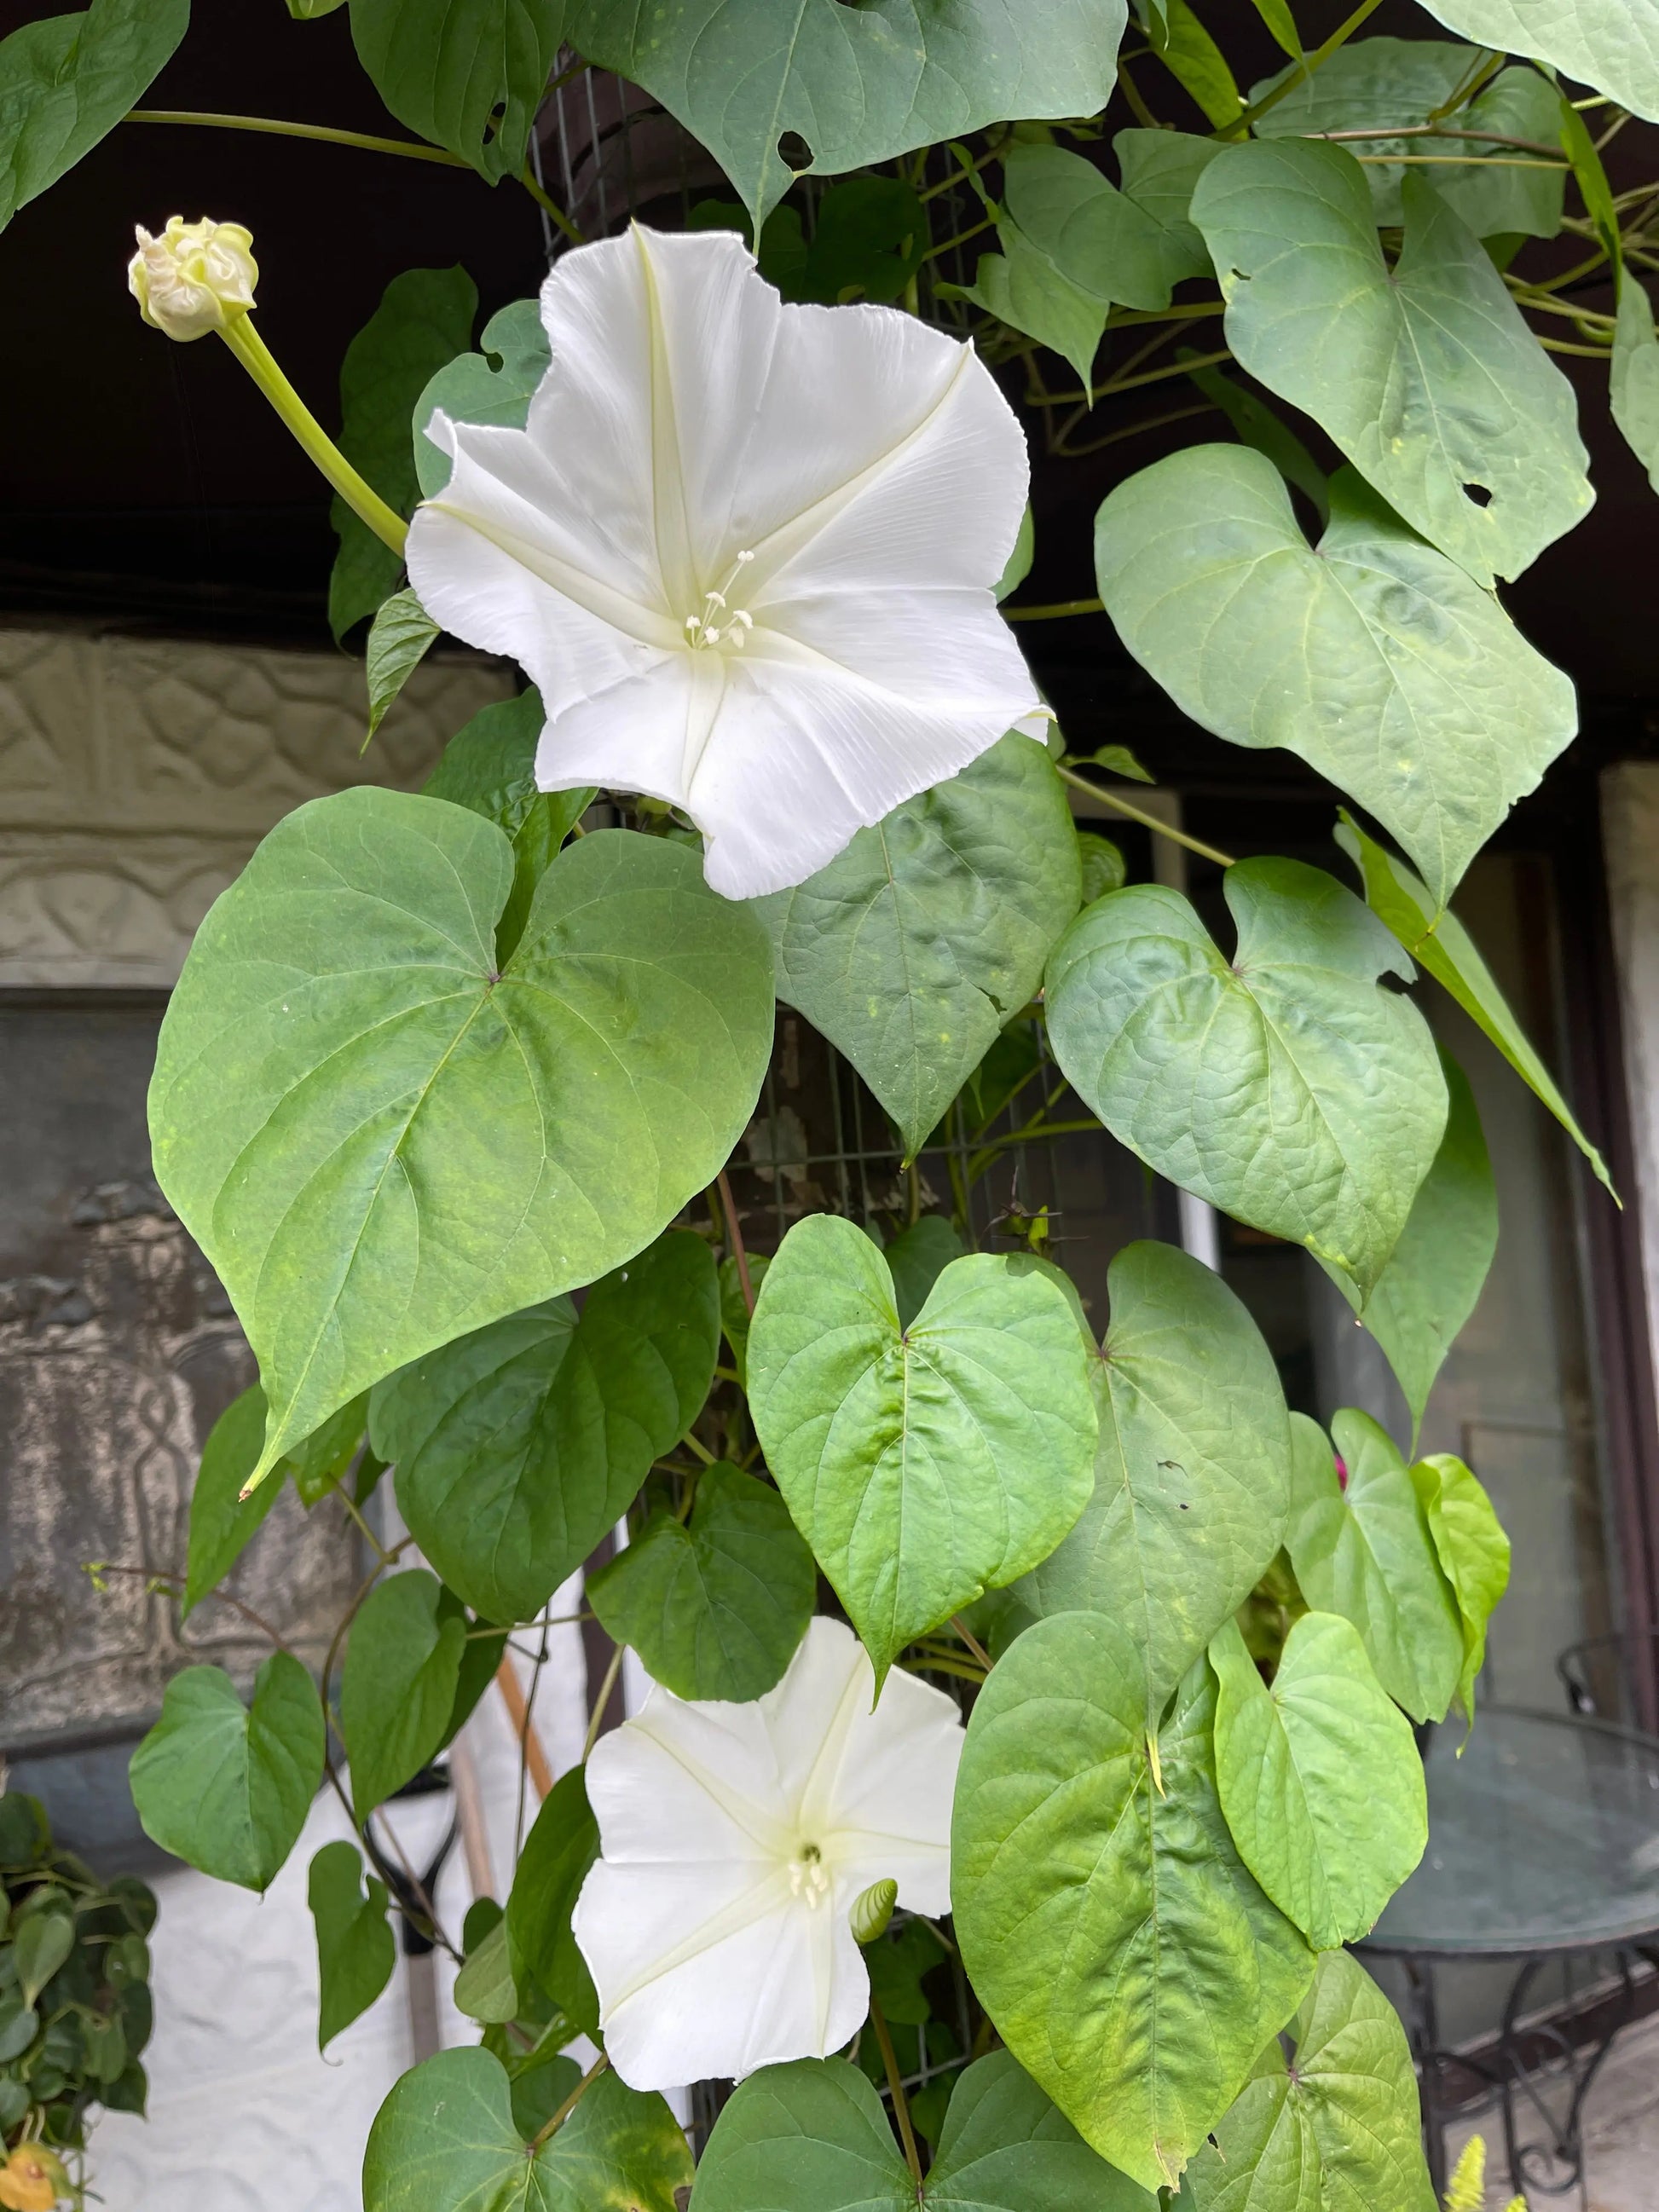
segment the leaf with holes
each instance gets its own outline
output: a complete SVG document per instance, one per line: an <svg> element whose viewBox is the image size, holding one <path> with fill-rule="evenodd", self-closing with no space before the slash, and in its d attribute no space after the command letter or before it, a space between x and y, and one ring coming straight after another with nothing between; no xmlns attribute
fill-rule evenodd
<svg viewBox="0 0 1659 2212"><path fill-rule="evenodd" d="M396 1941L387 1918L388 1893L386 1884L372 1875L367 1877L356 1844L341 1839L324 1845L313 1857L308 1877L308 1902L316 1930L320 1982L319 2049L322 2049L375 2002L392 1978L397 1959Z"/></svg>
<svg viewBox="0 0 1659 2212"><path fill-rule="evenodd" d="M1330 1445L1319 1425L1300 1413L1292 1415L1292 1501L1285 1545L1298 1583L1310 1607L1342 1616L1356 1627L1382 1686L1416 1721L1443 1720L1459 1684L1465 1643L1459 1607L1439 1560L1425 1507L1405 1463L1387 1433L1368 1414L1345 1409L1334 1418L1333 1436L1346 1474L1340 1480Z"/></svg>
<svg viewBox="0 0 1659 2212"><path fill-rule="evenodd" d="M1507 1589L1510 1568L1510 1545L1483 1486L1462 1461L1449 1454L1435 1454L1413 1464L1411 1478L1425 1511L1437 1555L1455 1600L1463 1631L1463 1657L1455 1697L1471 1722L1474 1712L1474 1686L1484 1660L1488 1620Z"/></svg>
<svg viewBox="0 0 1659 2212"><path fill-rule="evenodd" d="M370 1403L375 1449L397 1465L397 1498L410 1529L450 1587L492 1620L530 1620L633 1503L654 1460L671 1449L700 1413L713 1376L720 1330L716 1268L707 1244L683 1231L666 1237L591 1289L579 1316L568 1298L551 1300L447 1343L376 1387Z"/></svg>
<svg viewBox="0 0 1659 2212"><path fill-rule="evenodd" d="M665 1512L656 1514L618 1555L586 1579L587 1600L611 1638L635 1649L649 1676L683 1698L741 1702L759 1698L780 1680L807 1627L817 1586L815 1565L776 1489L729 1465L715 1464L699 1476L689 1527Z"/></svg>
<svg viewBox="0 0 1659 2212"><path fill-rule="evenodd" d="M1133 1626L1147 1657L1149 1722L1153 1724L1172 1688L1259 1579L1281 1544L1290 1497L1290 1431L1278 1370L1253 1319L1218 1274L1174 1246L1140 1241L1118 1252L1107 1274L1110 1322L1092 1376L1100 1425L1093 1495L1079 1522L1048 1559L1011 1589L1000 1637L1032 1620L1073 1610L1109 1613Z"/></svg>
<svg viewBox="0 0 1659 2212"><path fill-rule="evenodd" d="M1012 732L959 775L901 805L874 827L860 830L842 854L801 885L753 902L774 942L777 995L804 1015L852 1061L901 1130L907 1154L914 1156L1008 1019L1036 993L1050 945L1079 907L1081 873L1066 794L1043 745Z"/></svg>
<svg viewBox="0 0 1659 2212"><path fill-rule="evenodd" d="M463 352L436 370L420 394L412 410L414 458L421 495L434 498L448 482L453 462L425 434L434 410L441 408L454 421L524 428L532 397L550 365L550 346L537 298L514 301L496 313L484 326L477 351Z"/></svg>
<svg viewBox="0 0 1659 2212"><path fill-rule="evenodd" d="M1402 520L1483 584L1522 572L1546 546L1581 520L1592 502L1572 387L1537 342L1478 238L1414 172L1403 184L1404 247L1390 270L1378 240L1364 169L1343 148L1303 139L1231 146L1206 171L1194 191L1191 215L1209 244L1227 301L1225 336L1241 365L1271 391L1310 414Z"/></svg>
<svg viewBox="0 0 1659 2212"><path fill-rule="evenodd" d="M1470 860L1577 732L1574 684L1528 646L1490 593L1401 522L1352 470L1331 483L1332 517L1316 551L1306 542L1279 471L1263 454L1209 444L1187 449L1134 475L1107 497L1097 518L1095 550L1099 591L1127 647L1191 718L1236 744L1292 750L1382 822L1407 849L1440 904L1448 899Z"/></svg>
<svg viewBox="0 0 1659 2212"><path fill-rule="evenodd" d="M1290 2029L1295 2054L1289 2064L1276 2041L1265 2049L1249 2081L1189 2166L1182 2188L1197 2212L1436 2212L1437 2200L1424 2160L1418 2086L1404 2031L1390 2004L1355 1960L1345 1952L1334 1949L1321 1957L1313 1988Z"/></svg>
<svg viewBox="0 0 1659 2212"><path fill-rule="evenodd" d="M576 0L567 35L588 61L633 81L663 103L714 155L758 225L788 189L792 173L780 152L780 140L791 133L805 140L808 170L820 175L876 165L902 153L1006 119L1092 114L1103 106L1115 83L1115 58L1126 21L1125 0L1051 0L1038 15L1003 0L869 0L853 9L832 0L684 0L677 8L618 9L612 0Z"/></svg>
<svg viewBox="0 0 1659 2212"><path fill-rule="evenodd" d="M53 15L25 22L0 42L0 230L18 210L46 190L94 147L139 100L182 40L189 21L189 0L96 0L84 12Z"/></svg>
<svg viewBox="0 0 1659 2212"><path fill-rule="evenodd" d="M388 109L410 130L467 160L491 185L518 173L525 166L530 133L566 34L568 0L350 0L351 31L357 54Z"/></svg>
<svg viewBox="0 0 1659 2212"><path fill-rule="evenodd" d="M1379 979L1412 975L1394 939L1354 897L1323 872L1290 860L1248 860L1227 870L1223 890L1238 930L1233 959L1224 957L1185 898L1165 886L1142 884L1109 895L1079 916L1056 946L1047 971L1049 1041L1064 1073L1112 1133L1156 1170L1226 1212L1342 1266L1368 1294L1398 1238L1443 1133L1447 1097L1432 1041L1417 1009Z"/></svg>
<svg viewBox="0 0 1659 2212"><path fill-rule="evenodd" d="M158 1180L226 1287L255 1349L271 1409L259 1473L369 1384L465 1333L604 1273L637 1253L724 1163L750 1117L775 1028L769 951L752 915L708 890L696 854L663 839L602 831L567 847L542 877L523 938L504 970L496 970L493 929L513 883L513 852L502 831L474 814L435 800L362 787L304 805L274 830L201 927L163 1024L149 1114Z"/></svg>
<svg viewBox="0 0 1659 2212"><path fill-rule="evenodd" d="M1090 1494L1097 1421L1088 1384L1088 1351L1066 1297L1043 1273L1015 1257L975 1254L946 1266L909 1328L901 1328L887 1262L871 1240L846 1219L818 1214L794 1224L769 1267L757 1304L746 1354L751 1414L769 1465L793 1515L869 1650L878 1684L904 1645L990 1589L1009 1583L1047 1556L1077 1518Z"/></svg>
<svg viewBox="0 0 1659 2212"><path fill-rule="evenodd" d="M1095 2150L1148 2188L1171 2186L1243 2083L1262 2045L1284 2025L1306 1989L1315 1961L1300 1934L1265 1895L1234 1849L1217 1795L1212 1744L1215 1687L1203 1657L1187 1675L1154 1743L1148 1737L1149 1683L1142 1652L1128 1629L1107 1615L1072 1612L1036 1624L993 1670L969 1721L951 1832L953 1919L964 1966L1006 2043Z"/></svg>

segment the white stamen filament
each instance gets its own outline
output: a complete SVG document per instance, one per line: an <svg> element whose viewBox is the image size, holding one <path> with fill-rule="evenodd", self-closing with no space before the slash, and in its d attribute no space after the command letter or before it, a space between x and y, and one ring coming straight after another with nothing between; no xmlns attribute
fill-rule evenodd
<svg viewBox="0 0 1659 2212"><path fill-rule="evenodd" d="M802 1845L799 1856L789 1862L790 1887L792 1896L805 1902L810 1909L815 1910L830 1895L832 1885L822 1863L821 1852L817 1845L810 1843Z"/></svg>
<svg viewBox="0 0 1659 2212"><path fill-rule="evenodd" d="M693 649L717 647L723 640L736 649L743 649L748 631L753 628L753 618L745 609L729 609L725 587L729 587L742 568L756 557L751 550L740 550L723 581L723 587L706 592L702 613L688 615L684 624Z"/></svg>

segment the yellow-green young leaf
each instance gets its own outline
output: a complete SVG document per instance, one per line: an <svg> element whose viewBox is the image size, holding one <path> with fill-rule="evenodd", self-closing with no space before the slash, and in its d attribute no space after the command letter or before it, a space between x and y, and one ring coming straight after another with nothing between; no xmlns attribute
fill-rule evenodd
<svg viewBox="0 0 1659 2212"><path fill-rule="evenodd" d="M1424 2155L1417 2081L1404 2030L1385 1997L1349 1954L1334 1949L1321 1956L1314 1986L1291 2029L1295 2054L1289 2064L1276 2041L1265 2048L1249 2081L1194 2161L1184 2181L1181 2203L1200 2212L1437 2212Z"/></svg>
<svg viewBox="0 0 1659 2212"><path fill-rule="evenodd" d="M207 1665L188 1668L167 1683L161 1717L134 1753L130 1770L131 1791L143 1826L155 1842L204 1874L263 1893L281 1869L300 1833L324 1773L325 1725L321 1705L307 1668L287 1653L276 1652L260 1667L247 1706L224 1670Z"/></svg>
<svg viewBox="0 0 1659 2212"><path fill-rule="evenodd" d="M904 1645L990 1589L1003 1586L1046 1557L1076 1520L1090 1495L1097 1422L1088 1382L1088 1352L1066 1297L1044 1273L1017 1257L975 1254L946 1266L908 1329L901 1327L889 1267L872 1241L848 1220L819 1214L793 1226L766 1274L749 1336L746 1372L755 1429L789 1509L869 1650L878 1683Z"/></svg>
<svg viewBox="0 0 1659 2212"><path fill-rule="evenodd" d="M1402 184L1405 240L1398 264L1389 269L1378 240L1365 170L1340 146L1291 138L1228 147L1206 170L1193 195L1192 216L1208 242L1228 303L1224 331L1239 363L1271 391L1310 414L1400 517L1483 584L1518 573L1587 513L1592 501L1572 389L1528 326L1482 245L1440 196L1413 173Z"/></svg>
<svg viewBox="0 0 1659 2212"><path fill-rule="evenodd" d="M1282 1542L1290 1497L1290 1431L1278 1370L1253 1319L1217 1273L1171 1245L1140 1241L1117 1253L1109 1272L1109 1326L1091 1372L1100 1424L1093 1494L1079 1521L1049 1558L1009 1590L998 1640L1034 1619L1078 1609L1109 1613L1132 1626L1146 1656L1150 1718L1154 1723L1170 1691L1255 1583Z"/></svg>
<svg viewBox="0 0 1659 2212"><path fill-rule="evenodd" d="M532 2156L514 2120L508 2075L491 2051L475 2047L444 2051L402 2076L382 2106L369 2135L363 2170L364 2212L439 2212L439 2208L479 2212L678 2212L677 2194L689 2190L693 2162L684 2132L661 2096L632 2091L611 2071L599 2075L558 2129Z"/></svg>
<svg viewBox="0 0 1659 2212"><path fill-rule="evenodd" d="M1529 56L1553 65L1568 77L1609 95L1616 103L1650 120L1659 119L1659 0L1424 0L1429 13L1448 27L1493 50Z"/></svg>
<svg viewBox="0 0 1659 2212"><path fill-rule="evenodd" d="M1219 47L1185 0L1158 0L1162 27L1154 22L1149 35L1156 52L1216 128L1224 128L1239 118L1243 104L1231 70Z"/></svg>
<svg viewBox="0 0 1659 2212"><path fill-rule="evenodd" d="M1393 156L1412 155L1422 175L1480 239L1504 234L1555 237L1562 222L1565 171L1560 167L1512 166L1518 149L1469 137L1389 137L1389 125L1418 131L1477 76L1488 57L1480 48L1439 40L1376 37L1355 40L1341 47L1261 116L1255 126L1258 137L1277 138L1357 130L1379 132L1352 149L1363 154L1376 222L1397 226L1404 220L1401 186L1409 170ZM1557 139L1559 94L1547 79L1529 67L1506 69L1448 118L1451 131L1528 138L1549 147ZM1299 73L1292 67L1250 88L1253 103Z"/></svg>
<svg viewBox="0 0 1659 2212"><path fill-rule="evenodd" d="M619 1554L586 1580L587 1601L613 1640L635 1648L651 1678L684 1698L742 1702L760 1697L780 1680L804 1634L813 1609L817 1579L813 1560L777 1490L727 1464L715 1464L700 1475L689 1527L665 1512L656 1515Z"/></svg>
<svg viewBox="0 0 1659 2212"><path fill-rule="evenodd" d="M878 2094L860 2069L838 2057L767 2068L742 2083L724 2107L697 2169L697 2212L755 2212L757 2206L785 2206L796 2212L915 2212L919 2203L929 2212L1154 2212L1155 2199L1094 2154L1007 2051L997 2051L967 2068L954 2088L933 2161L920 2193L904 2163Z"/></svg>
<svg viewBox="0 0 1659 2212"><path fill-rule="evenodd" d="M1286 1546L1298 1584L1311 1607L1340 1615L1354 1626L1383 1689L1417 1721L1443 1720L1457 1688L1464 1662L1464 1632L1456 1598L1439 1561L1424 1503L1398 1450L1381 1426L1363 1413L1346 1409L1335 1416L1332 1431L1346 1474L1340 1479L1329 1443L1318 1425L1302 1414L1292 1414L1292 1498Z"/></svg>
<svg viewBox="0 0 1659 2212"><path fill-rule="evenodd" d="M1315 1960L1300 1934L1266 1896L1236 1851L1217 1796L1212 1737L1216 1692L1203 1656L1183 1680L1151 1756L1146 1724L1149 1685L1142 1653L1126 1627L1107 1615L1070 1612L1036 1624L994 1668L971 1715L959 1776L952 1831L952 1900L963 1963L1006 2044L1096 2151L1148 2189L1171 2186L1241 2087L1261 2045L1285 2024L1307 1986Z"/></svg>
<svg viewBox="0 0 1659 2212"><path fill-rule="evenodd" d="M860 830L844 852L800 886L751 902L773 937L777 996L802 1013L848 1058L900 1128L908 1155L915 1153L1007 1020L1035 994L1050 945L1078 910L1081 882L1074 831L1064 788L1042 744L1012 732L959 775L899 806L878 825Z"/></svg>
<svg viewBox="0 0 1659 2212"><path fill-rule="evenodd" d="M1321 1951L1369 1934L1387 1901L1419 1862L1427 1839L1427 1806L1422 1765L1410 1724L1380 1686L1354 1626L1337 1615L1312 1611L1292 1626L1269 1690L1232 1620L1210 1644L1210 1659L1217 1678L1216 1763L1222 1808L1240 1853L1268 1895Z"/></svg>
<svg viewBox="0 0 1659 2212"><path fill-rule="evenodd" d="M1486 2153L1484 2139L1477 2134L1466 2143L1449 2178L1443 2201L1445 2212L1485 2212Z"/></svg>
<svg viewBox="0 0 1659 2212"><path fill-rule="evenodd" d="M654 1460L672 1448L701 1411L713 1376L719 1333L717 1272L708 1246L693 1233L674 1231L592 1288L579 1316L568 1297L546 1302L446 1345L376 1387L370 1402L375 1449L397 1465L397 1498L410 1528L449 1586L491 1620L530 1620L633 1503Z"/></svg>
<svg viewBox="0 0 1659 2212"><path fill-rule="evenodd" d="M1126 646L1192 719L1236 744L1291 749L1377 817L1401 841L1441 904L1516 799L1531 791L1578 727L1574 684L1527 644L1490 592L1404 525L1352 470L1332 481L1332 518L1316 550L1306 542L1279 471L1261 453L1218 444L1188 448L1131 477L1103 501L1095 526L1099 591Z"/></svg>
<svg viewBox="0 0 1659 2212"><path fill-rule="evenodd" d="M1437 1554L1455 1595L1463 1628L1463 1660L1455 1696L1466 1715L1474 1719L1475 1683L1484 1660L1488 1620L1508 1588L1511 1547L1482 1486L1462 1461L1449 1454L1431 1455L1412 1466L1412 1479L1425 1510Z"/></svg>
<svg viewBox="0 0 1659 2212"><path fill-rule="evenodd" d="M1460 1330L1473 1312L1492 1263L1498 1236L1498 1201L1492 1167L1473 1094L1462 1070L1442 1048L1440 1057L1450 1103L1445 1135L1393 1253L1363 1311L1364 1324L1383 1350L1412 1412L1413 1443L1433 1382ZM1326 1271L1355 1307L1358 1293L1340 1270Z"/></svg>
<svg viewBox="0 0 1659 2212"><path fill-rule="evenodd" d="M599 1829L586 1794L584 1767L576 1766L560 1778L543 1803L520 1856L504 1917L514 1978L538 1986L578 2029L592 2036L598 2033L598 1999L589 1972L571 1932L571 1917L580 1888L599 1851Z"/></svg>
<svg viewBox="0 0 1659 2212"><path fill-rule="evenodd" d="M356 1844L341 1839L325 1845L313 1857L308 1877L308 1903L316 1929L320 1980L319 2048L323 2049L374 2003L389 1983L396 1963L396 1940L387 1917L388 1892L385 1882L366 1875Z"/></svg>
<svg viewBox="0 0 1659 2212"><path fill-rule="evenodd" d="M704 143L735 187L757 227L787 190L793 173L778 149L781 137L804 139L806 165L817 175L871 166L920 146L969 133L993 121L1094 114L1110 95L1126 13L1124 0L1049 0L1040 12L1008 7L1006 0L875 0L853 9L831 0L685 0L671 11L617 8L612 0L576 0L567 31L572 45L589 60L645 88Z"/></svg>
<svg viewBox="0 0 1659 2212"><path fill-rule="evenodd" d="M1288 859L1250 859L1228 870L1223 887L1238 934L1232 958L1221 952L1186 899L1164 885L1138 884L1108 895L1079 916L1056 946L1047 971L1048 1036L1062 1072L1113 1133L1158 1172L1232 1215L1310 1249L1346 1270L1367 1294L1392 1251L1443 1135L1447 1097L1431 1037L1417 1009L1378 979L1413 975L1395 940L1355 898L1323 872Z"/></svg>
<svg viewBox="0 0 1659 2212"><path fill-rule="evenodd" d="M519 173L526 162L529 135L566 33L568 0L350 0L352 36L359 58L388 109L411 130L468 160L491 185Z"/></svg>
<svg viewBox="0 0 1659 2212"><path fill-rule="evenodd" d="M453 420L516 428L525 427L531 398L549 366L550 349L538 299L512 302L491 318L482 333L479 350L462 353L435 371L413 404L412 421L415 465L422 496L432 499L447 485L452 464L449 457L425 434L433 411L441 407Z"/></svg>
<svg viewBox="0 0 1659 2212"><path fill-rule="evenodd" d="M1451 911L1436 912L1433 900L1412 871L1370 836L1343 810L1335 840L1358 866L1368 904L1419 963L1443 987L1490 1039L1577 1146L1604 1186L1617 1199L1601 1156L1584 1135L1540 1056L1526 1037L1469 934Z"/></svg>
<svg viewBox="0 0 1659 2212"><path fill-rule="evenodd" d="M422 1568L394 1573L375 1588L354 1617L347 1645L341 1690L341 1721L350 1772L352 1802L359 1823L420 1770L439 1748L453 1705L466 1632L465 1620L434 1576Z"/></svg>
<svg viewBox="0 0 1659 2212"><path fill-rule="evenodd" d="M429 618L413 590L406 588L385 599L375 613L366 647L366 671L368 696L368 736L372 738L393 702L440 634L439 626Z"/></svg>
<svg viewBox="0 0 1659 2212"><path fill-rule="evenodd" d="M1610 395L1613 419L1634 453L1648 471L1650 486L1659 492L1659 346L1650 301L1644 287L1633 272L1626 269L1620 287L1612 359Z"/></svg>
<svg viewBox="0 0 1659 2212"><path fill-rule="evenodd" d="M769 949L752 914L708 891L696 854L664 839L602 831L563 849L540 879L524 935L504 970L496 967L494 928L513 885L514 853L503 831L470 811L434 800L361 787L302 807L278 825L203 923L164 1021L149 1103L158 1180L228 1291L256 1352L270 1411L260 1473L364 1388L460 1334L606 1273L641 1249L724 1163L750 1116L775 1026Z"/></svg>
<svg viewBox="0 0 1659 2212"><path fill-rule="evenodd" d="M189 0L97 0L83 12L52 15L25 22L0 43L0 230L21 207L39 196L96 145L135 104L176 49L189 24Z"/></svg>

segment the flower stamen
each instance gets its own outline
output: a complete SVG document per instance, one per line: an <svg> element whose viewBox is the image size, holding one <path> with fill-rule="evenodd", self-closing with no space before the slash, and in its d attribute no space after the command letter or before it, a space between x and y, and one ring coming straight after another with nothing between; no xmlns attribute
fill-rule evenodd
<svg viewBox="0 0 1659 2212"><path fill-rule="evenodd" d="M815 1911L830 1895L832 1885L823 1864L821 1849L815 1844L808 1842L800 1845L798 1855L789 1862L791 1895Z"/></svg>
<svg viewBox="0 0 1659 2212"><path fill-rule="evenodd" d="M753 551L739 550L720 587L706 592L702 613L688 615L684 625L693 649L717 647L723 641L741 651L754 624L752 616L744 608L729 609L726 593L743 567L756 558Z"/></svg>

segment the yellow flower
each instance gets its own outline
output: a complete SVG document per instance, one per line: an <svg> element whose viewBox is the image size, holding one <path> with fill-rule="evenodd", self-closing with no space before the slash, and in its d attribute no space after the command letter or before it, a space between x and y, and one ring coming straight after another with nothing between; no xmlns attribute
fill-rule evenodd
<svg viewBox="0 0 1659 2212"><path fill-rule="evenodd" d="M129 264L129 284L146 321L178 341L185 342L228 327L253 307L258 270L252 253L252 234L241 225L204 219L189 222L178 215L169 218L160 239L139 227L135 230L139 249Z"/></svg>
<svg viewBox="0 0 1659 2212"><path fill-rule="evenodd" d="M27 2142L13 2148L0 2172L0 2204L9 2212L51 2212L70 2187L69 2178L59 2158L38 2142Z"/></svg>

